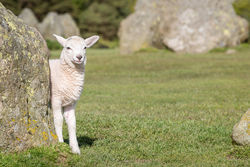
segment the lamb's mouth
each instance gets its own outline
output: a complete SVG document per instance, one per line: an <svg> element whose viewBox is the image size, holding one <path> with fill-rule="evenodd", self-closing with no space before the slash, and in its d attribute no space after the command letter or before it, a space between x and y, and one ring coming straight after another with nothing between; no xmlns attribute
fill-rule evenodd
<svg viewBox="0 0 250 167"><path fill-rule="evenodd" d="M79 64L83 63L83 61L79 60L74 60L74 63Z"/></svg>

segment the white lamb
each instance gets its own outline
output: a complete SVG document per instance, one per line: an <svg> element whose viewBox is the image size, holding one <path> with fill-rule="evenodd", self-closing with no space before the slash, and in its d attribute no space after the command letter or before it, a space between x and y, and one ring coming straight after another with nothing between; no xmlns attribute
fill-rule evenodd
<svg viewBox="0 0 250 167"><path fill-rule="evenodd" d="M52 94L51 98L53 111L55 128L57 136L58 136L59 142L63 142L62 130L63 120L63 115L65 119L68 127L69 139L69 143L73 153L80 154L80 150L78 144L76 136L76 131L75 108L76 102L79 98L83 89L84 79L84 75L86 60L86 48L88 48L98 41L99 36L93 36L86 39L76 36L69 37L68 40L54 34L57 40L63 47L61 54L60 59L52 60L49 61L51 73L51 90Z"/></svg>

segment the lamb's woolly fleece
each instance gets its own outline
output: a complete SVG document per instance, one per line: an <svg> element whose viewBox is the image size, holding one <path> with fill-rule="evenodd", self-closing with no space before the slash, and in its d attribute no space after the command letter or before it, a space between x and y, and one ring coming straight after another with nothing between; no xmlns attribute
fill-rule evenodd
<svg viewBox="0 0 250 167"><path fill-rule="evenodd" d="M85 68L84 65L79 66L75 66L75 68L73 68L67 64L62 64L60 60L60 59L56 60L51 60L49 61L51 73L52 93L52 99L61 99L62 104L62 107L72 104L77 101L80 97L81 93L83 89L84 79L84 72Z"/></svg>

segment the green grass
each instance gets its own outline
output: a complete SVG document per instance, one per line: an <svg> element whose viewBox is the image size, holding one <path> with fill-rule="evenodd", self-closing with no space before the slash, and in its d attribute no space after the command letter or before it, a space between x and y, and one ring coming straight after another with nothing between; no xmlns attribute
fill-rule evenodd
<svg viewBox="0 0 250 167"><path fill-rule="evenodd" d="M86 74L84 91L76 107L77 127L77 134L82 154L79 156L70 154L67 144L45 148L35 148L19 154L0 154L0 166L25 166L26 161L31 166L120 166L250 166L250 147L237 146L232 143L231 136L233 126L250 106L250 46L241 46L236 48L237 53L228 55L222 51L205 54L177 54L166 51L143 51L124 56L120 55L117 49L100 50L96 49L88 50L88 60L86 68ZM59 51L52 51L52 58L59 57ZM64 126L64 137L68 143L67 127Z"/></svg>

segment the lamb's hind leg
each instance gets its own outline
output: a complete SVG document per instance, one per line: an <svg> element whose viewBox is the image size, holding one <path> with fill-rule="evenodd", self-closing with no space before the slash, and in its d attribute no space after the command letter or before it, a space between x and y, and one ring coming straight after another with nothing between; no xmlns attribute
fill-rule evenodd
<svg viewBox="0 0 250 167"><path fill-rule="evenodd" d="M75 153L80 154L80 150L78 144L76 134L76 127L75 110L75 104L67 106L64 109L64 117L66 121L68 127L69 139L69 143L73 153Z"/></svg>
<svg viewBox="0 0 250 167"><path fill-rule="evenodd" d="M63 119L62 110L61 103L60 101L55 99L56 100L52 100L52 105L54 120L55 129L59 142L64 142L62 133Z"/></svg>

